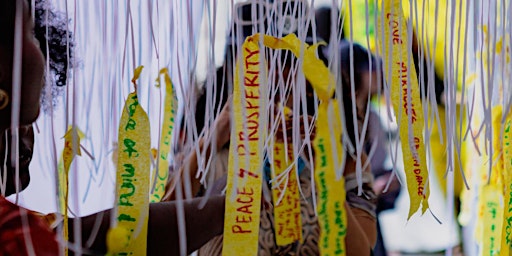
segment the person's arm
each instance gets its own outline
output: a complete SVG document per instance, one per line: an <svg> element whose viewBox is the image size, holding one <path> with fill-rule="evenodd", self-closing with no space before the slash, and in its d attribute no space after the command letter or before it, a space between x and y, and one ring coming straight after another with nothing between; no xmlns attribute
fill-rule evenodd
<svg viewBox="0 0 512 256"><path fill-rule="evenodd" d="M180 169L171 178L170 184L167 188L166 195L163 200L167 201L176 200L176 190L178 182L181 182L181 187L183 191L182 195L186 195L185 190L186 189L185 182L189 183L191 187L192 196L196 196L200 190L202 185L196 175L199 168L198 163L198 157L195 147L186 158L184 163ZM230 125L230 113L232 96L230 96L219 115L215 120L211 134L213 134L212 138L204 137L200 138L198 144L200 153L206 150L205 154L205 158L210 158L212 154L212 147L218 151L229 141L231 128Z"/></svg>
<svg viewBox="0 0 512 256"><path fill-rule="evenodd" d="M199 198L183 201L185 221L187 249L188 254L198 249L215 236L222 234L224 221L225 196L213 196L208 199L208 203L201 209L197 208L203 198ZM148 255L179 255L180 249L179 234L179 228L177 219L178 207L178 201L155 203L150 205L148 225L148 232L147 251ZM98 253L105 254L107 250L106 245L106 235L110 226L111 210L108 210L81 218L81 231L82 247L86 247L91 234L95 235L92 245L86 249ZM69 227L70 241L74 241L73 235L74 231L73 220L69 220Z"/></svg>
<svg viewBox="0 0 512 256"><path fill-rule="evenodd" d="M347 201L345 205L347 210L348 227L346 239L347 249L352 254L352 250L363 253L361 254L353 254L354 255L370 255L366 253L366 249L370 250L375 244L377 231L375 211L376 203L375 198L370 199L363 196L358 196L351 188L347 193ZM356 165L355 160L349 157L346 162L344 174L345 178L351 177L351 179L355 179ZM372 190L373 182L363 182L363 190L366 196L370 196L370 192L374 192ZM361 156L361 161L364 166L367 160L368 161L366 154L364 152ZM363 174L371 174L370 167L369 165L363 170ZM360 248L357 246L364 246Z"/></svg>
<svg viewBox="0 0 512 256"><path fill-rule="evenodd" d="M181 182L182 194L184 196L186 195L185 190L186 188L185 183L189 183L191 188L191 192L192 196L196 196L200 190L201 186L200 179L196 178L196 175L199 168L198 163L198 157L197 152L194 148L186 158L183 165L177 172L172 174L169 184L166 189L168 190L163 200L164 201L171 201L176 200L176 190L178 182ZM205 139L201 137L198 143L199 147L199 152L203 152L204 149ZM211 147L210 145L206 150L205 154L207 158L210 157Z"/></svg>
<svg viewBox="0 0 512 256"><path fill-rule="evenodd" d="M370 250L374 247L376 239L376 219L367 212L357 208L352 207L347 203L345 203L347 214L347 221L348 221L346 237L345 236L346 247L348 254L346 255L370 255Z"/></svg>

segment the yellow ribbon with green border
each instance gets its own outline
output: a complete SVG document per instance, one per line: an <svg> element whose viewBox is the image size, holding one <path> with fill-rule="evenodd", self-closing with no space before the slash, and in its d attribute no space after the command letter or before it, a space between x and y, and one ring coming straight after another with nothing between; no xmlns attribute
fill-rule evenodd
<svg viewBox="0 0 512 256"><path fill-rule="evenodd" d="M119 128L118 143L119 141L118 153L116 185L116 204L114 211L115 220L116 224L112 226L107 235L107 245L109 254L114 255L145 255L147 244L147 228L149 211L150 159L150 128L148 116L139 103L136 91L129 94L124 105ZM134 85L142 70L142 65L135 70L132 81Z"/></svg>

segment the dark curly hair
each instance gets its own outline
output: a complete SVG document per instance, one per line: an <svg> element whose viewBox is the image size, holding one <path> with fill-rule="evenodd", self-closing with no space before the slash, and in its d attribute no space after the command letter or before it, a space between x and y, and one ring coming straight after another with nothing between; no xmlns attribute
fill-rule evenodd
<svg viewBox="0 0 512 256"><path fill-rule="evenodd" d="M60 87L66 85L68 68L72 68L73 52L74 45L72 32L68 30L68 25L69 21L64 13L54 11L49 1L45 0L35 0L34 35L41 45L41 50L45 59L49 60L49 65L51 74L55 81L55 85ZM28 1L30 7L32 1ZM48 42L48 48L46 45Z"/></svg>

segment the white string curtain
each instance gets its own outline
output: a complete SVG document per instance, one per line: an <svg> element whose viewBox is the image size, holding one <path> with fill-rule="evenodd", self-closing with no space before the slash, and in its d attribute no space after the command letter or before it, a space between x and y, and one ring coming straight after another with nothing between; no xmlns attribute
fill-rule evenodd
<svg viewBox="0 0 512 256"><path fill-rule="evenodd" d="M55 100L59 102L42 114L37 122L36 141L31 169L32 183L20 196L20 205L45 213L57 211L56 169L64 143L63 136L69 125L76 125L87 137L80 142L91 157L82 150L82 156L75 158L70 170L70 211L74 214L82 216L112 207L115 193L115 166L112 160L114 152L122 106L126 97L134 88L130 81L135 67L141 65L145 66L138 83L139 99L151 120L152 147L157 148L161 125L160 120L163 109L164 85L160 88L155 87L155 81L161 68L168 67L177 92L178 100L182 103L187 91L195 83L194 74L197 55L197 45L204 1L200 0L178 1L106 1L96 0L86 1L57 0L49 1L55 10L68 15L70 29L74 34L76 49L73 69L68 84ZM46 90L53 89L47 85Z"/></svg>
<svg viewBox="0 0 512 256"><path fill-rule="evenodd" d="M241 1L192 0L182 1L148 1L56 0L51 2L56 9L66 13L70 22L69 26L75 37L76 53L68 84L57 98L59 102L42 113L37 123L35 154L31 167L32 184L20 195L20 205L46 213L57 211L56 169L64 142L62 138L69 125L75 125L87 135L81 142L86 151L73 162L70 174L70 209L72 213L81 216L112 207L114 197L115 167L112 162L121 110L125 98L134 88L130 81L134 67L141 65L145 67L138 85L140 101L150 118L152 135L160 134L163 94L162 88L153 86L159 69L169 66L180 104L179 113L193 112L194 93L196 86L215 70L222 60L226 36L232 25L230 15L233 5ZM502 105L507 112L512 101L512 90L509 85L512 66L507 60L510 55L508 48L512 39L510 24L512 9L508 1L470 1L467 5L466 28L465 38L460 38L460 26L455 18L449 15L447 34L439 36L448 42L449 48L436 50L445 52L445 78L447 136L442 140L447 144L448 166L459 160L454 156L462 140L481 140L480 152L492 152L491 133L491 106ZM466 137L456 137L456 131L465 135L468 127L457 127L456 116L457 89L461 78L466 97L462 104L463 114L467 114L471 129ZM311 9L326 4L336 8L347 1L318 1L309 1ZM474 166L493 160L485 157L473 157ZM467 171L473 174L469 185L475 185L478 171L476 167ZM457 5L455 0L446 0L445 4L451 13ZM447 201L447 216L453 215L453 201ZM453 193L453 180L448 178L448 192ZM158 136L152 136L152 146L156 148L158 144ZM422 7L412 4L413 12L422 11ZM459 70L457 61L463 61L467 64ZM461 46L465 57L459 57ZM502 51L495 54L500 44ZM468 79L474 75L477 79Z"/></svg>

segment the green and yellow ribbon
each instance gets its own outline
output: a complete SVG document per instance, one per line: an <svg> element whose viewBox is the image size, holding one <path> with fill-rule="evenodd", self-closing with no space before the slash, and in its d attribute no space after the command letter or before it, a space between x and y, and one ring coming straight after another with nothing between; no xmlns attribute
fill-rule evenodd
<svg viewBox="0 0 512 256"><path fill-rule="evenodd" d="M505 183L504 190L504 200L505 206L503 223L502 240L502 251L503 255L509 255L511 251L512 243L512 174L510 173L512 170L512 112L509 112L507 117L503 126L503 133L502 154L501 161L503 161L503 171Z"/></svg>
<svg viewBox="0 0 512 256"><path fill-rule="evenodd" d="M175 96L171 79L167 68L165 68L160 70L158 79L157 80L157 85L160 85L160 77L164 75L165 89L164 114L162 127L160 140L159 153L157 157L158 164L156 173L154 190L151 194L150 199L151 202L160 202L165 192L165 188L169 175L169 161L168 157L171 147L172 134L175 122L175 114L177 102Z"/></svg>
<svg viewBox="0 0 512 256"><path fill-rule="evenodd" d="M341 142L342 129L341 125L338 105L336 101L332 100L328 102L321 102L318 109L318 114L316 128L316 136L313 143L315 152L315 180L318 192L318 205L317 209L319 226L320 226L319 248L321 255L346 255L346 251L345 238L348 224L346 214L345 203L346 199L345 182L343 176L337 178L336 171L336 167L341 167L341 163L343 154L343 148Z"/></svg>
<svg viewBox="0 0 512 256"><path fill-rule="evenodd" d="M119 128L118 143L118 154L116 184L116 204L114 214L116 224L112 226L107 235L107 245L109 254L114 255L145 255L147 243L147 229L149 210L150 161L150 128L148 116L139 103L136 91L129 94L124 106ZM142 70L142 66L136 69L132 81L134 85Z"/></svg>

